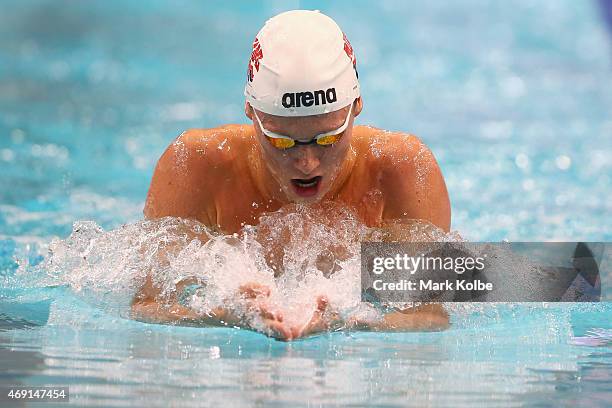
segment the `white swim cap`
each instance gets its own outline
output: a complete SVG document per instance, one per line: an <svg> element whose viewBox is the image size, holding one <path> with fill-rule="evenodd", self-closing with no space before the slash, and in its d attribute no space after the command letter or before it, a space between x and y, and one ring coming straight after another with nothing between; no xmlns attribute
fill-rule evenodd
<svg viewBox="0 0 612 408"><path fill-rule="evenodd" d="M355 57L350 43L337 24L329 17L317 11L295 10L282 13L268 20L255 38L251 57L249 62L245 92L246 99L255 109L270 114L282 116L306 116L326 113L338 110L351 104L360 94Z"/></svg>

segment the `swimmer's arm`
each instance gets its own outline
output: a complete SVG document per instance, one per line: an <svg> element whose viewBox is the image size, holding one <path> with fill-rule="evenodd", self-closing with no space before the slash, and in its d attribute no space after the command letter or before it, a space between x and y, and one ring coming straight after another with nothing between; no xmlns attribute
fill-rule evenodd
<svg viewBox="0 0 612 408"><path fill-rule="evenodd" d="M345 323L345 328L368 331L394 331L398 332L407 331L437 331L446 330L450 325L448 314L440 304L428 304L403 310L398 310L385 314L381 319L376 321L368 320L363 320L351 318Z"/></svg>
<svg viewBox="0 0 612 408"><path fill-rule="evenodd" d="M196 278L186 278L177 283L173 292L166 296L162 296L162 290L154 284L151 274L148 273L143 284L133 298L131 306L131 317L136 320L153 323L163 323L193 325L219 325L223 322L233 323L235 319L230 313L220 308L212 310L210 314L199 314L195 311L180 304L177 296L182 293L187 286L199 283ZM170 256L176 256L183 246L173 242L156 252L156 262L161 265L167 264ZM208 242L212 235L206 231L197 232L190 228L185 226L180 230L176 231L186 237L188 241L197 239L202 243Z"/></svg>
<svg viewBox="0 0 612 408"><path fill-rule="evenodd" d="M325 331L346 329L353 330L370 331L393 332L420 331L440 331L448 329L450 325L448 314L442 306L443 305L433 303L403 310L398 310L385 314L380 320L363 319L351 317L345 320L339 318L338 314L330 311L326 312L327 299L322 296L317 299L318 307L311 320L295 337L302 337Z"/></svg>
<svg viewBox="0 0 612 408"><path fill-rule="evenodd" d="M418 307L395 311L388 313L378 322L366 324L365 329L376 331L439 331L448 329L450 325L448 314L440 304L426 304Z"/></svg>
<svg viewBox="0 0 612 408"><path fill-rule="evenodd" d="M253 282L242 285L236 295L248 301L247 309L260 316L262 325L255 327L250 321L228 309L221 307L217 307L205 313L196 311L181 305L176 294L164 301L160 300L159 291L155 287L149 277L132 304L132 318L149 323L168 324L174 324L186 326L198 326L237 327L261 331L269 336L284 340L289 340L297 337L292 328L283 323L282 314L266 305L265 299L271 294L266 286ZM186 279L178 283L174 293L182 293L187 286L198 283L196 279Z"/></svg>
<svg viewBox="0 0 612 408"><path fill-rule="evenodd" d="M185 279L177 284L175 293L165 300L160 299L160 290L154 285L150 276L148 276L143 286L133 300L131 307L131 316L133 319L149 323L189 325L206 326L215 326L238 325L241 320L228 311L221 308L215 308L209 314L199 313L190 308L185 307L179 303L176 294L182 293L186 286L197 283L195 279Z"/></svg>
<svg viewBox="0 0 612 408"><path fill-rule="evenodd" d="M451 222L451 213L449 197L442 172L431 150L416 137L411 135L397 134L390 138L389 160L386 161L382 187L385 199L385 203L382 216L383 221L399 219L414 219L427 221L449 233Z"/></svg>

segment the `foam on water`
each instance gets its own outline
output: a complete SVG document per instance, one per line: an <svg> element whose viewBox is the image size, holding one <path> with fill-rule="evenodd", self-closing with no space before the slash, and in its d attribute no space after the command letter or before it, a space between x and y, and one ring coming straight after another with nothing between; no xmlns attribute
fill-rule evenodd
<svg viewBox="0 0 612 408"><path fill-rule="evenodd" d="M156 285L161 288L162 298L169 299L175 295L177 283L191 278L203 286L182 302L200 313L219 306L230 309L245 317L257 320L237 294L241 286L253 282L268 286L270 290L269 302L283 313L285 321L304 323L311 317L318 296L328 297L330 308L346 317L360 313L373 317L378 313L360 303L360 241L376 241L401 238L415 240L460 241L458 233L446 234L432 225L411 220L397 220L386 225L387 230L366 227L350 209L333 203L324 203L317 206L289 205L276 212L263 215L257 227L247 226L239 234L227 235L220 234L195 221L169 217L156 220L142 220L107 232L92 221L76 222L68 239L56 239L50 243L48 257L38 268L40 285L66 285L89 301L125 317L129 315L129 304L149 273Z"/></svg>
<svg viewBox="0 0 612 408"><path fill-rule="evenodd" d="M380 309L361 302L361 279L360 242L417 241L455 242L468 251L469 246L457 232L447 233L426 222L404 219L389 221L379 228L370 228L363 224L352 210L337 203L325 202L315 206L292 204L262 216L257 226L246 226L238 234L226 235L213 231L197 221L170 217L154 220L142 220L107 231L92 221L76 222L69 238L52 240L44 261L34 267L25 262L16 275L20 280L14 287L39 286L66 286L88 303L109 313L129 318L131 302L149 275L160 290L160 301L170 304L179 298L182 304L203 315L218 307L230 310L255 327L263 328L263 322L239 291L242 286L255 282L271 289L267 303L270 309L281 312L286 322L296 325L306 324L315 309L318 297L325 296L329 302L328 310L339 313L343 318L378 319L383 315ZM529 287L534 294L543 291L535 263L501 248L496 250L487 277L507 293L519 293ZM445 307L451 314L455 327L471 327L500 320L500 314L514 313L515 304L445 303ZM177 284L184 281L197 282L201 288L190 292L177 292ZM528 314L541 307L541 302L517 309ZM392 306L411 307L413 303L401 303ZM501 271L513 270L511 276ZM550 306L558 310L566 306Z"/></svg>

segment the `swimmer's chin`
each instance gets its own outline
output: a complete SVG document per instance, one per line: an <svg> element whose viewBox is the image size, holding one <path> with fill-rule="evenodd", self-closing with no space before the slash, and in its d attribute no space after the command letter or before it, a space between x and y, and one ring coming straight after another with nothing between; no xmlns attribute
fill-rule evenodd
<svg viewBox="0 0 612 408"><path fill-rule="evenodd" d="M313 204L321 201L322 198L321 198L319 194L315 195L317 196L308 197L304 197L294 196L290 197L290 201L293 203L298 204Z"/></svg>
<svg viewBox="0 0 612 408"><path fill-rule="evenodd" d="M297 204L314 204L323 200L323 197L327 194L327 190L320 190L314 195L306 197L298 195L292 192L287 195L290 202Z"/></svg>

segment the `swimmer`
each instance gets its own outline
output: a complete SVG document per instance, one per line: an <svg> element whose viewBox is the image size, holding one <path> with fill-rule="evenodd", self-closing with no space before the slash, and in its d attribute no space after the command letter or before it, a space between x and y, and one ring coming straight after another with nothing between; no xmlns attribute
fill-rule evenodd
<svg viewBox="0 0 612 408"><path fill-rule="evenodd" d="M230 124L210 129L191 129L184 132L171 144L159 160L154 173L144 210L145 217L151 219L169 216L194 219L224 234L239 232L244 225L256 225L261 214L276 211L291 203L312 205L329 200L353 208L363 223L371 227L382 227L386 221L402 218L424 220L448 232L450 227L450 204L443 176L431 151L415 135L388 131L368 126L354 126L354 120L362 111L364 103L360 91L355 53L346 36L331 18L317 11L296 10L279 14L267 21L255 38L248 66L245 90L245 113L251 123L247 125ZM269 288L254 282L242 286L239 294L262 318L266 326L265 333L283 340L289 340L340 327L349 327L367 330L440 330L448 327L448 316L440 305L432 304L418 308L392 311L377 323L353 321L344 322L331 311L324 295L314 298L312 320L302 327L294 327L284 321L283 316L266 302ZM178 283L175 298L169 303L160 301L160 291L149 276L132 303L133 317L152 322L231 325L252 328L229 310L217 309L203 316L182 305L178 296L193 282L185 281Z"/></svg>

